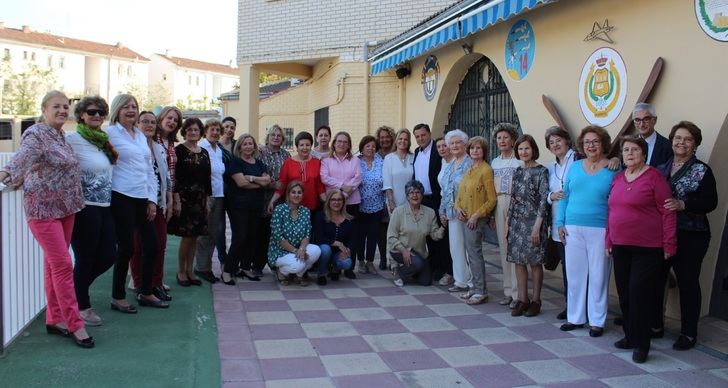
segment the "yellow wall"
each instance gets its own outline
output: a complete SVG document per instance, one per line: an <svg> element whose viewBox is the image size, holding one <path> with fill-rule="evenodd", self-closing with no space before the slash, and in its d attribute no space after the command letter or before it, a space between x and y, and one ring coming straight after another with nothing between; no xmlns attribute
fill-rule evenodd
<svg viewBox="0 0 728 388"><path fill-rule="evenodd" d="M560 1L499 24L466 39L451 44L433 53L438 58L441 71L437 94L431 103L425 100L419 75L426 56L412 60L412 75L407 78L405 112L408 128L418 122L432 122L434 131L441 131L447 122L450 105L454 102L458 86L471 64L484 55L494 62L507 84L524 131L542 140L544 130L555 123L542 104L541 94L549 95L559 108L562 118L573 135L588 123L579 109L578 84L582 67L589 55L599 47L607 46L617 50L624 60L628 76L627 98L620 115L607 129L614 137L628 118L657 57L665 59L662 75L649 101L657 106L657 131L667 136L673 124L681 120L693 120L703 131L703 142L698 151L699 158L710 163L718 180L719 208L710 215L713 238L702 268L703 312L707 312L716 261L728 204L728 180L724 179L728 167L728 153L719 151L728 145L728 76L728 43L715 41L705 34L697 23L692 1L676 0L648 1L607 0L597 2ZM513 81L505 72L504 46L509 29L520 17L528 20L534 29L536 50L533 66L524 81ZM595 21L602 23L608 18L614 29L610 34L615 44L599 41L583 42ZM465 56L460 46L464 42L472 43L474 54ZM675 316L675 295L671 296L670 314ZM550 162L552 155L543 151L542 163Z"/></svg>
<svg viewBox="0 0 728 388"><path fill-rule="evenodd" d="M329 106L329 124L334 132L345 130L351 134L356 149L359 139L368 133L372 133L381 125L397 126L399 119L399 83L396 77L389 75L377 77L367 77L368 69L367 64L360 62L341 62L335 59L321 60L314 68L312 77L304 83L260 102L259 119L260 137L267 127L277 123L284 128L294 128L295 133L305 130L314 133L314 111ZM369 115L367 115L367 99L369 103Z"/></svg>

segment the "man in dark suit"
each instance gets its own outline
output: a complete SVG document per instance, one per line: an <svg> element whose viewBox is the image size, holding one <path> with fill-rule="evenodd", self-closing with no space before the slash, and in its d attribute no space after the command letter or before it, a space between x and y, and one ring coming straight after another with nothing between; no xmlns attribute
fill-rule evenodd
<svg viewBox="0 0 728 388"><path fill-rule="evenodd" d="M643 103L639 103L634 106L632 117L639 136L645 139L648 145L647 163L653 167L657 167L664 164L673 157L671 142L666 138L655 131L655 126L657 119L655 108L651 104Z"/></svg>
<svg viewBox="0 0 728 388"><path fill-rule="evenodd" d="M431 133L430 127L426 124L416 124L413 131L418 146L415 151L415 157L413 165L413 177L422 183L425 191L422 204L433 209L438 214L441 200L441 188L437 179L442 164L441 157L437 151ZM447 237L439 241L434 241L428 238L429 260L434 278L439 278L439 285L448 286L453 282L452 271L452 258L450 254L449 243ZM438 217L438 224L441 222Z"/></svg>

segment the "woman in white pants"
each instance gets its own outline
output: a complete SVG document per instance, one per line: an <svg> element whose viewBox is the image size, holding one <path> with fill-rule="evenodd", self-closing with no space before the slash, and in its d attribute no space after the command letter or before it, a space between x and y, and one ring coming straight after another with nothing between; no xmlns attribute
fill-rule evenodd
<svg viewBox="0 0 728 388"><path fill-rule="evenodd" d="M279 279L283 285L287 285L290 281L299 282L301 286L308 286L308 280L304 275L319 258L321 251L317 245L309 244L311 235L311 218L309 209L301 205L304 190L303 183L294 180L289 183L286 190L286 202L276 206L273 212L271 223L271 235L268 253L268 262L271 268L276 268Z"/></svg>
<svg viewBox="0 0 728 388"><path fill-rule="evenodd" d="M447 227L453 265L453 273L454 283L448 290L452 292L466 292L472 285L471 273L467 263L465 237L465 223L459 220L455 211L455 203L459 186L464 175L470 168L472 164L470 157L466 152L468 137L463 131L456 129L447 133L444 137L453 158L443 171L441 187L442 197L439 212L442 225Z"/></svg>
<svg viewBox="0 0 728 388"><path fill-rule="evenodd" d="M493 129L493 139L500 152L499 156L490 161L494 176L494 181L497 198L497 204L491 224L497 232L500 258L503 274L503 287L504 297L498 304L507 305L512 309L517 305L518 293L515 265L507 261L507 252L508 210L510 205L512 190L512 178L518 168L523 167L524 163L515 157L514 144L518 137L517 127L509 123L499 123Z"/></svg>
<svg viewBox="0 0 728 388"><path fill-rule="evenodd" d="M583 327L587 320L587 312L590 328L589 336L598 337L602 335L607 313L610 262L605 253L605 244L608 198L613 178L616 172L608 169L609 160L605 157L612 142L609 134L600 126L588 126L582 130L577 142L577 149L587 157L575 162L567 174L563 188L564 196L559 207L556 221L561 241L565 245L566 269L568 279L567 322L561 326L561 330L568 331Z"/></svg>

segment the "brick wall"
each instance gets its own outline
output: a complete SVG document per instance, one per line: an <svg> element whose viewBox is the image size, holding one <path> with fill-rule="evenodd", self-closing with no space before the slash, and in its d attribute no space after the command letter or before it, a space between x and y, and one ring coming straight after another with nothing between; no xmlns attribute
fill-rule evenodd
<svg viewBox="0 0 728 388"><path fill-rule="evenodd" d="M298 0L238 0L238 63L261 63L334 57L345 55L355 60L361 59L363 45L365 41L389 39L409 29L426 18L456 2L455 0Z"/></svg>

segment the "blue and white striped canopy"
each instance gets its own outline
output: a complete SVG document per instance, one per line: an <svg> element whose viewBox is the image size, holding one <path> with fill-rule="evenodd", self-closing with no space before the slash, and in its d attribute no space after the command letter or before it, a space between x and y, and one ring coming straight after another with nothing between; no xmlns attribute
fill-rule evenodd
<svg viewBox="0 0 728 388"><path fill-rule="evenodd" d="M445 44L453 40L464 38L499 22L504 21L528 9L532 9L540 3L549 2L551 0L493 0L469 13L451 21L435 30L397 49L372 63L370 74L374 75L399 65L410 59L414 58Z"/></svg>

